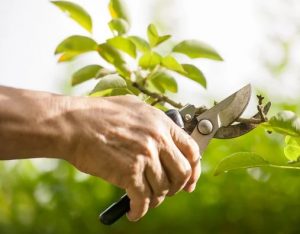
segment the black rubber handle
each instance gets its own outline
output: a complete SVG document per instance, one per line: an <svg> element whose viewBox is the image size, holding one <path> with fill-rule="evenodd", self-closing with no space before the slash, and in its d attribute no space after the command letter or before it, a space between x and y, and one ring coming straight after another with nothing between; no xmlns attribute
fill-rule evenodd
<svg viewBox="0 0 300 234"><path fill-rule="evenodd" d="M111 225L124 215L130 210L130 200L126 193L124 194L119 201L116 202L111 205L100 214L99 217L101 223L107 225ZM181 116L178 110L172 109L165 112L167 116L169 116L176 124L182 128L184 128L184 124Z"/></svg>

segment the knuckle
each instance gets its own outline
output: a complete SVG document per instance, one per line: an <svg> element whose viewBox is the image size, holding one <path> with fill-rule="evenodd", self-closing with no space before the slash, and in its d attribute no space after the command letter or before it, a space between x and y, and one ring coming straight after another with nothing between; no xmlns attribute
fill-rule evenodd
<svg viewBox="0 0 300 234"><path fill-rule="evenodd" d="M157 147L154 140L152 139L154 138L148 137L144 140L144 142L143 147L145 155L146 156L151 159L155 157L158 153L157 152Z"/></svg>
<svg viewBox="0 0 300 234"><path fill-rule="evenodd" d="M128 177L129 175L129 180L128 180L130 184L136 187L139 187L140 179L141 176L143 172L144 168L145 161L143 156L139 155L133 159L131 163L130 162L127 169Z"/></svg>
<svg viewBox="0 0 300 234"><path fill-rule="evenodd" d="M184 169L180 170L179 172L179 176L181 180L181 181L185 181L185 180L189 179L192 173L192 170L190 165L188 164L187 164Z"/></svg>

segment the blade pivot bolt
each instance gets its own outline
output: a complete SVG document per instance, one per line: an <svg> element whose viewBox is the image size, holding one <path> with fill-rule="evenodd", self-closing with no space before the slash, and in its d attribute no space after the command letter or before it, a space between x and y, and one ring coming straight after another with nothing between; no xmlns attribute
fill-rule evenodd
<svg viewBox="0 0 300 234"><path fill-rule="evenodd" d="M205 119L204 119L200 121L199 121L198 125L198 129L201 134L206 135L210 134L213 130L213 126L211 122L209 120Z"/></svg>
<svg viewBox="0 0 300 234"><path fill-rule="evenodd" d="M189 114L185 114L184 118L186 122L190 122L192 120L192 116Z"/></svg>

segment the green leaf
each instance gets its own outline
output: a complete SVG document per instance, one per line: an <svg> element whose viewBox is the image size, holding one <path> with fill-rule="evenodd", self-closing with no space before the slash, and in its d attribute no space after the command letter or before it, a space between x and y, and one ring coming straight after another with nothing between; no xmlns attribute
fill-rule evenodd
<svg viewBox="0 0 300 234"><path fill-rule="evenodd" d="M206 88L206 80L202 72L195 66L191 64L182 64L182 66L185 72L180 72L180 74L184 76L193 80L201 85L205 88Z"/></svg>
<svg viewBox="0 0 300 234"><path fill-rule="evenodd" d="M93 78L96 78L99 72L103 67L99 65L89 65L80 69L76 72L73 74L72 79L72 86L82 83Z"/></svg>
<svg viewBox="0 0 300 234"><path fill-rule="evenodd" d="M181 42L173 48L173 52L181 53L186 55L191 58L206 58L221 61L223 60L221 56L210 46L202 42L195 40L185 40Z"/></svg>
<svg viewBox="0 0 300 234"><path fill-rule="evenodd" d="M131 57L136 58L136 47L134 43L130 40L121 36L118 36L107 40L107 43L113 47L118 49L126 53L131 56Z"/></svg>
<svg viewBox="0 0 300 234"><path fill-rule="evenodd" d="M72 60L79 55L81 54L79 53L67 52L63 54L59 57L58 62L67 62Z"/></svg>
<svg viewBox="0 0 300 234"><path fill-rule="evenodd" d="M158 43L157 41L156 46L170 39L171 37L171 35L163 35L165 36L160 36L158 39Z"/></svg>
<svg viewBox="0 0 300 234"><path fill-rule="evenodd" d="M85 29L89 32L92 32L92 21L90 15L80 6L74 3L67 1L54 1L50 2L52 3L62 10L64 12L70 17L74 20Z"/></svg>
<svg viewBox="0 0 300 234"><path fill-rule="evenodd" d="M118 75L114 74L113 74L105 76L101 79L100 80L95 87L91 93L99 92L102 91L110 89L122 88L126 88L127 87L126 82L123 78Z"/></svg>
<svg viewBox="0 0 300 234"><path fill-rule="evenodd" d="M166 91L164 87L158 82L157 82L150 80L149 81L147 84L148 87L150 91L153 91L158 92L164 94Z"/></svg>
<svg viewBox="0 0 300 234"><path fill-rule="evenodd" d="M300 138L298 137L299 138L288 136L286 136L285 140L286 146L284 148L284 153L287 159L288 159L294 162L297 161L299 161L300 157Z"/></svg>
<svg viewBox="0 0 300 234"><path fill-rule="evenodd" d="M163 58L162 57L161 65L170 70L171 70L181 73L185 73L185 71L181 64L177 62L177 61L173 56L169 55L167 56Z"/></svg>
<svg viewBox="0 0 300 234"><path fill-rule="evenodd" d="M119 18L123 19L129 23L130 22L129 17L127 13L127 10L123 1L121 0L110 0L109 5L109 9L112 19Z"/></svg>
<svg viewBox="0 0 300 234"><path fill-rule="evenodd" d="M288 135L296 137L300 137L300 119L294 112L288 111L281 111L271 118L268 122L269 123L265 123L262 125L272 130L281 134Z"/></svg>
<svg viewBox="0 0 300 234"><path fill-rule="evenodd" d="M148 39L150 43L151 47L155 46L157 42L159 37L156 27L152 24L151 23L148 27L147 32Z"/></svg>
<svg viewBox="0 0 300 234"><path fill-rule="evenodd" d="M153 47L154 47L162 43L167 40L172 36L170 35L159 36L159 35L155 26L156 25L150 24L147 29L147 33L148 39L150 43L150 46Z"/></svg>
<svg viewBox="0 0 300 234"><path fill-rule="evenodd" d="M262 157L254 153L246 152L238 152L224 158L218 165L214 173L214 175L218 175L224 172L226 172L232 170L243 168L248 168L264 166L268 166L270 162L265 161Z"/></svg>
<svg viewBox="0 0 300 234"><path fill-rule="evenodd" d="M59 54L63 53L63 54L59 59L60 62L64 61L68 61L83 53L91 51L96 51L97 49L97 43L92 39L88 37L78 35L74 35L67 38L60 43L57 47L55 51L55 54Z"/></svg>
<svg viewBox="0 0 300 234"><path fill-rule="evenodd" d="M108 75L113 74L114 74L116 73L112 71L105 68L101 68L98 72L95 77L96 79L101 78Z"/></svg>
<svg viewBox="0 0 300 234"><path fill-rule="evenodd" d="M107 43L102 43L104 44L99 44L97 50L101 57L109 63L111 63L115 67L119 74L120 74L124 77L129 78L131 73L126 64L125 61L119 51Z"/></svg>
<svg viewBox="0 0 300 234"><path fill-rule="evenodd" d="M120 36L126 34L128 32L129 28L128 22L123 19L119 18L114 18L116 19L113 19L108 23L109 27L114 34L115 32Z"/></svg>
<svg viewBox="0 0 300 234"><path fill-rule="evenodd" d="M125 78L130 79L131 73L131 72L127 65L125 64L116 64L114 65L118 73L124 77Z"/></svg>
<svg viewBox="0 0 300 234"><path fill-rule="evenodd" d="M171 76L167 73L163 71L158 71L154 73L149 79L156 88L162 93L164 93L166 89L167 90L171 92L176 93L178 90L178 88L176 80Z"/></svg>
<svg viewBox="0 0 300 234"><path fill-rule="evenodd" d="M166 107L162 104L158 103L153 106L163 111L164 112L165 112L170 109ZM157 100L149 96L148 96L144 99L144 103L145 102L151 105L153 105L151 104Z"/></svg>
<svg viewBox="0 0 300 234"><path fill-rule="evenodd" d="M144 69L151 69L155 67L155 66L160 64L161 60L161 56L158 53L154 52L146 52L144 55L143 54L139 60L139 66L143 68Z"/></svg>
<svg viewBox="0 0 300 234"><path fill-rule="evenodd" d="M129 89L125 88L116 88L112 89L108 89L100 91L94 92L96 93L92 93L88 96L96 97L113 96L118 96L122 95L133 94Z"/></svg>
<svg viewBox="0 0 300 234"><path fill-rule="evenodd" d="M128 39L132 41L135 45L138 50L142 52L146 52L150 51L150 46L147 41L142 38L141 38L137 36L129 36Z"/></svg>
<svg viewBox="0 0 300 234"><path fill-rule="evenodd" d="M97 50L101 57L108 62L114 65L120 66L118 65L123 64L125 63L125 62L121 55L115 48L110 45L106 43L102 43L104 44L99 44Z"/></svg>
<svg viewBox="0 0 300 234"><path fill-rule="evenodd" d="M115 89L112 89L111 94L110 92L110 96L117 96L130 94L134 95L133 94L128 88L119 88Z"/></svg>

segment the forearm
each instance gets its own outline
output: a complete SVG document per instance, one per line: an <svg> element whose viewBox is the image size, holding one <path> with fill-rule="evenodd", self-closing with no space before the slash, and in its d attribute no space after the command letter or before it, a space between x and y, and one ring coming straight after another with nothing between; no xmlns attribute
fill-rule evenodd
<svg viewBox="0 0 300 234"><path fill-rule="evenodd" d="M61 146L61 134L64 129L61 119L61 114L63 111L65 103L63 100L63 96L55 95L47 93L11 88L0 86L0 159L15 159L41 157L62 157ZM61 121L56 121L59 117Z"/></svg>

